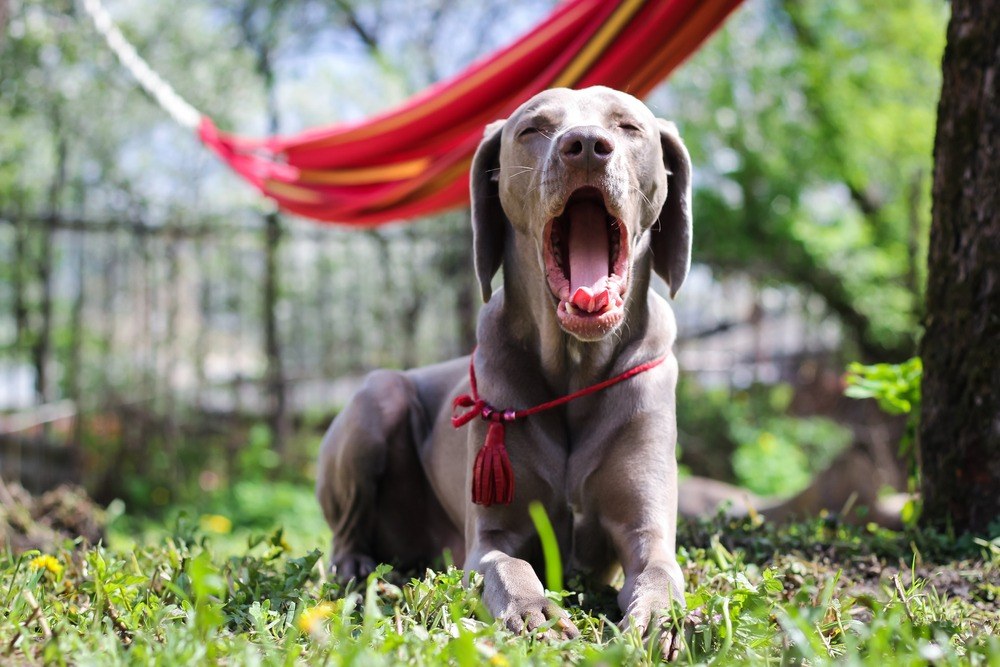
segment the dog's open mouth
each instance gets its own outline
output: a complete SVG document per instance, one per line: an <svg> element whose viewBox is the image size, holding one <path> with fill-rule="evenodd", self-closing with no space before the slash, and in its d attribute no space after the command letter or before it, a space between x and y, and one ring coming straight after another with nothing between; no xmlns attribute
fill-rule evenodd
<svg viewBox="0 0 1000 667"><path fill-rule="evenodd" d="M575 190L566 202L563 212L548 223L544 233L544 260L549 287L558 301L557 312L560 323L565 330L584 339L597 339L615 329L624 317L624 295L627 282L629 242L627 229L623 222L609 212L601 192L592 186Z"/></svg>

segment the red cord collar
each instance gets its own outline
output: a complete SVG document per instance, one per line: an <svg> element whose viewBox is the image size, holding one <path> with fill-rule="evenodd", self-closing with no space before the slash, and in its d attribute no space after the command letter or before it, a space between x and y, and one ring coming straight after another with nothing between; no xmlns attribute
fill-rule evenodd
<svg viewBox="0 0 1000 667"><path fill-rule="evenodd" d="M570 402L575 399L595 393L658 366L666 360L667 354L634 367L617 376L539 405L524 409L497 409L479 396L474 365L474 352L469 367L471 393L457 396L453 402L453 411L463 408L468 410L452 417L453 428L460 428L478 416L489 424L485 442L477 454L473 468L472 499L474 503L489 506L495 503L508 504L513 500L514 482L513 472L505 445L505 424Z"/></svg>

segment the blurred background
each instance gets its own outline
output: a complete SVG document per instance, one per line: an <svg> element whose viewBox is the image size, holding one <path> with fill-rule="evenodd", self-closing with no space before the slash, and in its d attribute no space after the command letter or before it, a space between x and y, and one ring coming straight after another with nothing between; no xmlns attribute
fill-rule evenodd
<svg viewBox="0 0 1000 667"><path fill-rule="evenodd" d="M84 486L100 503L121 499L131 520L163 520L185 507L215 533L266 527L277 516L315 537L325 528L310 491L321 434L368 369L411 367L469 352L479 300L472 272L467 210L361 232L281 215L139 91L72 1L0 0L0 474L35 494L69 481ZM904 424L842 394L847 362L901 361L914 355L924 280L932 148L947 5L937 0L748 0L706 44L646 100L656 114L676 121L695 161L695 267L674 304L679 323L681 457L684 471L736 483L764 495L792 495L839 458L860 452L878 483L902 489L906 469L896 455ZM190 0L184 3L108 0L108 9L137 49L178 92L227 130L252 137L362 118L389 107L528 31L557 4L550 0Z"/></svg>

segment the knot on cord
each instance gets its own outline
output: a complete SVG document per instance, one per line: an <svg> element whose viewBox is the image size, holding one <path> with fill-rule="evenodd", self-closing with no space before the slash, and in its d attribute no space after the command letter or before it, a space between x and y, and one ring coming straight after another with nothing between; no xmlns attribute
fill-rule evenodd
<svg viewBox="0 0 1000 667"><path fill-rule="evenodd" d="M470 360L470 393L457 396L453 402L453 413L465 409L460 414L454 414L451 420L454 428L459 428L478 417L489 423L484 444L477 453L473 468L472 499L474 503L489 506L495 503L508 504L512 501L514 489L513 471L505 444L505 424L567 403L581 397L595 393L658 366L668 358L667 354L640 364L625 371L618 375L539 405L519 410L509 409L500 410L483 400L478 393L473 354Z"/></svg>
<svg viewBox="0 0 1000 667"><path fill-rule="evenodd" d="M468 394L464 394L455 398L453 402L453 412L465 408L469 408L464 412L453 416L451 420L454 428L463 426L478 416L485 421L496 422L507 422L514 421L518 416L516 411L511 409L501 410L492 406L482 399Z"/></svg>
<svg viewBox="0 0 1000 667"><path fill-rule="evenodd" d="M453 403L453 410L466 409L465 411L452 417L452 427L459 428L478 416L489 424L485 442L477 454L473 468L472 499L474 503L489 506L495 503L508 504L513 500L514 480L512 468L505 444L505 423L516 420L517 415L515 410L498 410L482 399L466 393L456 398Z"/></svg>

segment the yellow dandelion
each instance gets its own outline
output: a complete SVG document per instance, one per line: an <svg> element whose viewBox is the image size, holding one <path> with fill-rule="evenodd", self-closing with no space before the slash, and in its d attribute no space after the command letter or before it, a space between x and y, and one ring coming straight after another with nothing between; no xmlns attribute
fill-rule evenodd
<svg viewBox="0 0 1000 667"><path fill-rule="evenodd" d="M45 554L33 558L29 563L29 568L36 570L43 570L55 577L60 577L65 567L53 556Z"/></svg>
<svg viewBox="0 0 1000 667"><path fill-rule="evenodd" d="M232 523L230 519L224 516L212 514L214 515L203 515L200 520L201 528L206 531L221 534L227 534L231 532L232 528Z"/></svg>
<svg viewBox="0 0 1000 667"><path fill-rule="evenodd" d="M490 664L496 667L509 667L510 663L508 659L503 655L499 653L495 653L489 660Z"/></svg>
<svg viewBox="0 0 1000 667"><path fill-rule="evenodd" d="M303 632L311 634L315 634L323 628L324 621L330 617L334 611L334 607L332 603L325 601L305 610L300 616L297 623L299 629Z"/></svg>

